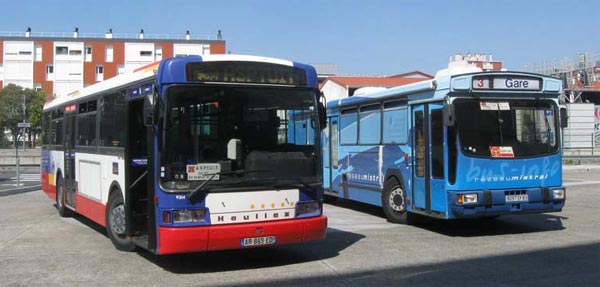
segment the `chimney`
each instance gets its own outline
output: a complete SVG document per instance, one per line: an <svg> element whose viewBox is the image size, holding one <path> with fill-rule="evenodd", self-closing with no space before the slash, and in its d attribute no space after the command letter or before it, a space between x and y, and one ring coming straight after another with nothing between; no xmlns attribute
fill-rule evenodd
<svg viewBox="0 0 600 287"><path fill-rule="evenodd" d="M25 37L30 37L31 35L31 29L32 28L28 27L25 33Z"/></svg>
<svg viewBox="0 0 600 287"><path fill-rule="evenodd" d="M221 30L218 30L217 36L217 40L222 40L222 35Z"/></svg>
<svg viewBox="0 0 600 287"><path fill-rule="evenodd" d="M190 36L191 38L189 30L187 30L185 35L185 39L188 40L190 40Z"/></svg>
<svg viewBox="0 0 600 287"><path fill-rule="evenodd" d="M139 39L144 39L144 31L145 30L141 29L139 35Z"/></svg>
<svg viewBox="0 0 600 287"><path fill-rule="evenodd" d="M106 31L105 38L109 39L112 39L113 37L112 27L111 29L110 27L107 33Z"/></svg>
<svg viewBox="0 0 600 287"><path fill-rule="evenodd" d="M75 38L78 38L79 30L78 32L78 27L75 27L73 34L74 39Z"/></svg>

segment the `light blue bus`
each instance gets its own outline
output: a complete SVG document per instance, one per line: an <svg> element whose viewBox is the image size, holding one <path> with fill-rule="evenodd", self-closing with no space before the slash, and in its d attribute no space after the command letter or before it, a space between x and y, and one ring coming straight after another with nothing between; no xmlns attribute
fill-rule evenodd
<svg viewBox="0 0 600 287"><path fill-rule="evenodd" d="M558 104L561 87L561 80L535 74L512 72L477 72L465 74L438 76L432 80L327 102L327 128L323 130L324 186L327 194L382 207L388 221L404 224L413 213L443 219L494 217L501 215L561 211L565 203L566 190L562 183L561 134L561 113Z"/></svg>

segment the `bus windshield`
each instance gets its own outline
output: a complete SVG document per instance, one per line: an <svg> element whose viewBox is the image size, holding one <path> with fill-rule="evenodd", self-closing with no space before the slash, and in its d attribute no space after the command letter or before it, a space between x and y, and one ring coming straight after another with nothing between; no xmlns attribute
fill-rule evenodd
<svg viewBox="0 0 600 287"><path fill-rule="evenodd" d="M193 189L205 181L211 179L203 190L209 191L214 188L234 188L252 186L284 186L292 184L309 184L317 182L318 152L314 142L319 130L313 121L316 115L316 92L312 89L224 86L172 86L165 93L165 114L162 120L160 179L164 188L172 191ZM218 174L211 178L210 174Z"/></svg>
<svg viewBox="0 0 600 287"><path fill-rule="evenodd" d="M454 102L461 148L464 154L470 156L500 158L513 158L539 156L557 152L558 148L556 106L552 101L534 100L489 100L461 99Z"/></svg>

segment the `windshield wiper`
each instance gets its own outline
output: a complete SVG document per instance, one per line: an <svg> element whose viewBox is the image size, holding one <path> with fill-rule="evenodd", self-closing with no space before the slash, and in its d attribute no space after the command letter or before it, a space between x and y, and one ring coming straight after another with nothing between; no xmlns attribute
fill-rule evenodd
<svg viewBox="0 0 600 287"><path fill-rule="evenodd" d="M289 178L293 180L294 180L298 183L299 183L306 188L313 192L317 191L316 190L312 185L304 181L300 178ZM277 185L273 187L280 188L285 187L289 187L292 185L288 184L280 184L282 185ZM316 184L321 184L317 182Z"/></svg>
<svg viewBox="0 0 600 287"><path fill-rule="evenodd" d="M218 175L241 175L245 173L267 172L271 172L271 170L237 170L233 171L226 171L208 174L205 174L205 176L209 176L209 178L205 180L193 190L187 194L187 198L190 203L194 203L199 199L199 195L204 191L204 187L214 178Z"/></svg>

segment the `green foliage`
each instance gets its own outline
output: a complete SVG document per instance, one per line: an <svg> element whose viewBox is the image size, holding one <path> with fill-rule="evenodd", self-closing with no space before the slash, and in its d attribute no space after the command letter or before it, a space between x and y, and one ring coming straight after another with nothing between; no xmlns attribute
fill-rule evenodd
<svg viewBox="0 0 600 287"><path fill-rule="evenodd" d="M0 130L9 130L14 138L19 131L17 124L23 121L24 117L23 104L25 103L26 122L27 121L31 123L30 133L35 136L41 132L41 115L46 95L44 92L40 92L30 89L24 89L18 86L10 84L0 90Z"/></svg>

